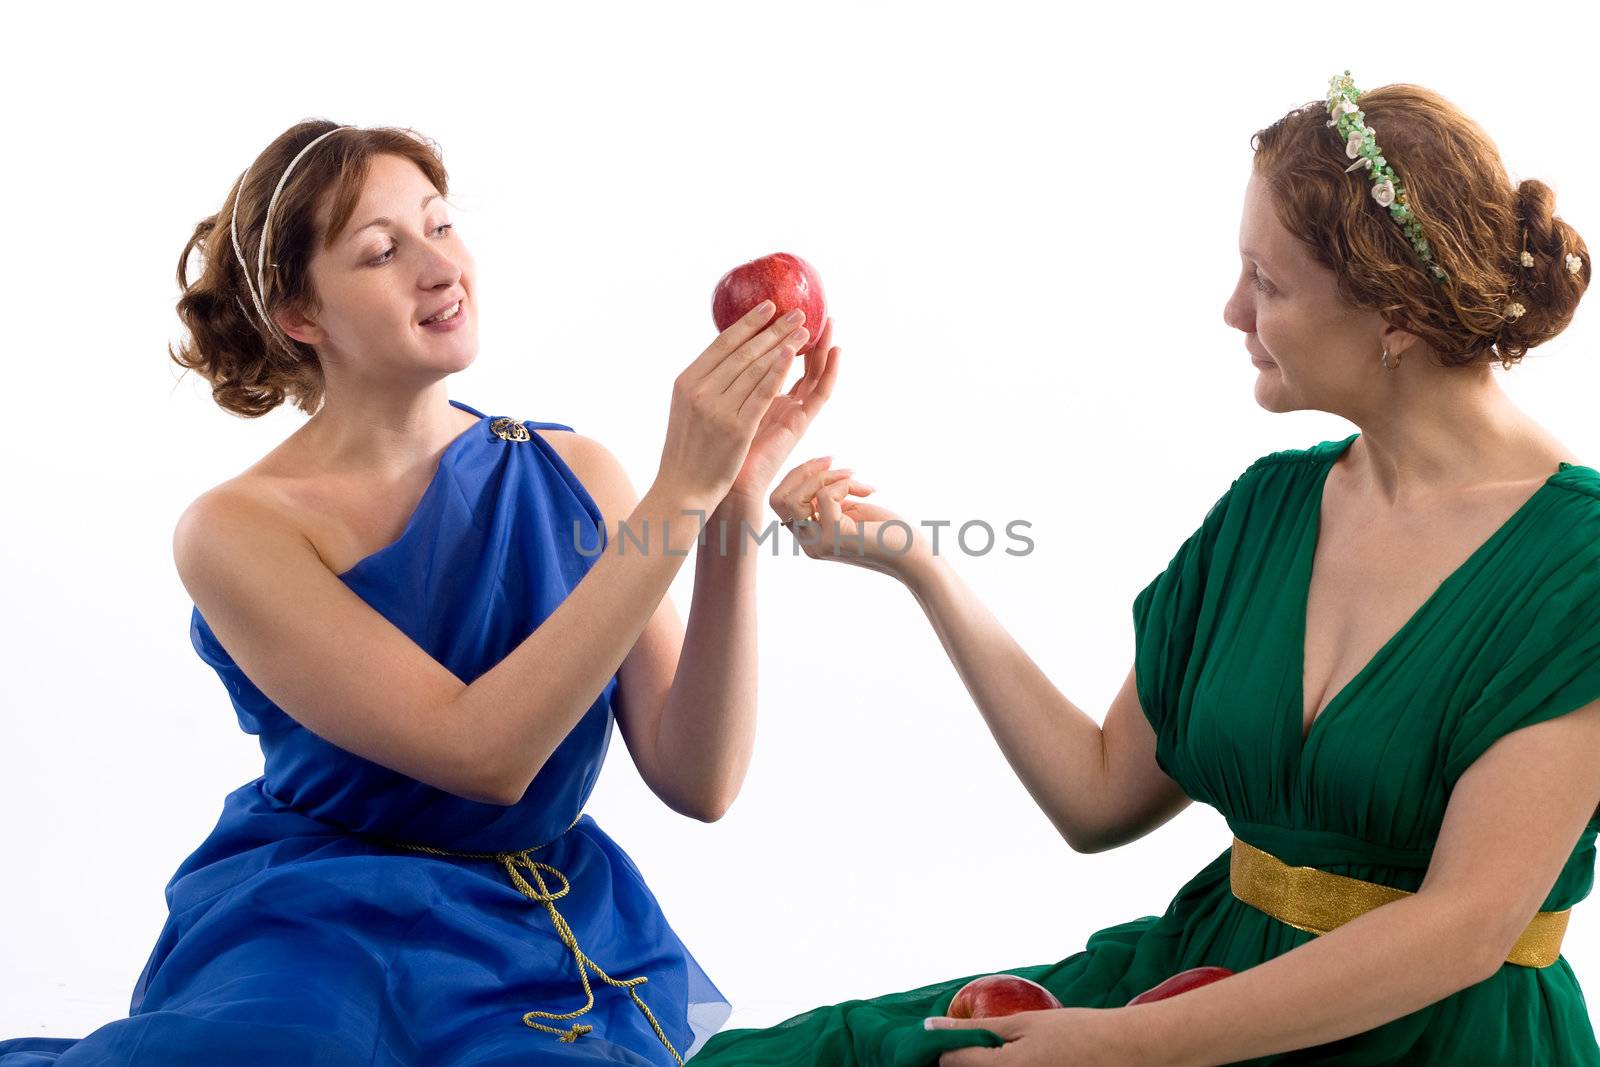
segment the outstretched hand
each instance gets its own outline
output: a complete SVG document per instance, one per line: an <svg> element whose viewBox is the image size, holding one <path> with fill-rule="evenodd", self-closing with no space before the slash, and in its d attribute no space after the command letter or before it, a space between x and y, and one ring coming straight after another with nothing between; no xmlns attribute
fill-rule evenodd
<svg viewBox="0 0 1600 1067"><path fill-rule="evenodd" d="M831 456L805 462L790 470L771 494L768 502L810 558L835 560L904 579L910 568L925 563L929 553L925 541L916 535L914 527L892 511L860 499L876 491L873 486L853 478L852 468L830 469Z"/></svg>

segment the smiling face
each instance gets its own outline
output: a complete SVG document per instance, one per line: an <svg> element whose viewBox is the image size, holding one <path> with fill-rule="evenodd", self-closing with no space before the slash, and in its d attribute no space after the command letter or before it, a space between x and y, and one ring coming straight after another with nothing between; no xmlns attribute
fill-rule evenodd
<svg viewBox="0 0 1600 1067"><path fill-rule="evenodd" d="M423 385L470 365L478 350L474 260L450 221L449 206L415 163L395 155L374 156L354 214L330 250L322 247L332 194L318 204L318 234L308 268L311 285L320 305L304 316L279 311L277 320L292 337L315 347L328 379L347 378L347 384ZM421 321L459 298L458 325L446 330L422 326Z"/></svg>
<svg viewBox="0 0 1600 1067"><path fill-rule="evenodd" d="M1376 311L1351 307L1338 295L1336 274L1316 261L1308 248L1282 225L1273 207L1269 187L1253 174L1246 188L1240 235L1241 274L1224 308L1224 322L1246 334L1244 346L1257 365L1256 400L1269 411L1315 409L1345 414L1358 410L1371 399L1373 375L1390 373L1381 366L1378 356L1386 343L1392 354L1410 349L1413 336L1386 324Z"/></svg>

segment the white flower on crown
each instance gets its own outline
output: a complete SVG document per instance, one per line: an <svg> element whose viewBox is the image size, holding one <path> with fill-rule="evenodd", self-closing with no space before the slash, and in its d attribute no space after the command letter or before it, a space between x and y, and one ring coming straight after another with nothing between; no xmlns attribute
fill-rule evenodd
<svg viewBox="0 0 1600 1067"><path fill-rule="evenodd" d="M1582 260L1579 255L1568 253L1565 258L1565 264L1570 273L1577 274L1581 273L1582 265Z"/></svg>
<svg viewBox="0 0 1600 1067"><path fill-rule="evenodd" d="M1331 127L1336 125L1344 116L1359 111L1358 106L1346 97L1340 97L1337 103L1330 103L1330 119L1326 125Z"/></svg>
<svg viewBox="0 0 1600 1067"><path fill-rule="evenodd" d="M1371 192L1374 198L1381 206L1388 207L1395 199L1395 189L1390 179L1383 179L1373 184Z"/></svg>
<svg viewBox="0 0 1600 1067"><path fill-rule="evenodd" d="M1524 314L1526 310L1524 306L1517 302L1511 302L1506 309L1506 314L1508 319L1514 321L1518 319Z"/></svg>
<svg viewBox="0 0 1600 1067"><path fill-rule="evenodd" d="M1533 256L1525 250L1521 252L1520 262L1522 266L1527 267L1533 266L1535 262Z"/></svg>
<svg viewBox="0 0 1600 1067"><path fill-rule="evenodd" d="M1347 141L1346 150L1347 158L1356 159L1364 142L1364 130L1356 130L1351 133Z"/></svg>

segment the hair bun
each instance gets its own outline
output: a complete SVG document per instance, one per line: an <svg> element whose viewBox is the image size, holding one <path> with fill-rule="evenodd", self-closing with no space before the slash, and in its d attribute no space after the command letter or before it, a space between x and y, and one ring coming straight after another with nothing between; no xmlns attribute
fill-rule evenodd
<svg viewBox="0 0 1600 1067"><path fill-rule="evenodd" d="M1520 278L1511 298L1525 308L1525 313L1505 321L1495 345L1503 357L1521 357L1527 350L1557 335L1568 325L1587 286L1589 269L1587 249L1577 231L1555 214L1555 191L1538 179L1524 179L1516 187L1515 208L1524 245L1517 252L1527 251L1532 262L1519 258ZM1582 261L1577 273L1568 267L1568 255L1577 255Z"/></svg>
<svg viewBox="0 0 1600 1067"><path fill-rule="evenodd" d="M1516 191L1515 208L1518 220L1529 234L1530 240L1529 248L1533 251L1550 251L1542 245L1553 234L1555 192L1546 184L1536 179L1524 179L1518 185ZM1535 247L1535 242L1540 242L1540 247Z"/></svg>

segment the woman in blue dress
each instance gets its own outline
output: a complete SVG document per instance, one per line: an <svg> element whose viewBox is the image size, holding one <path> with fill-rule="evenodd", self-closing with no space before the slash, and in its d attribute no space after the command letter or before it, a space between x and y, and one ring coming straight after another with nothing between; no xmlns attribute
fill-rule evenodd
<svg viewBox="0 0 1600 1067"><path fill-rule="evenodd" d="M722 333L676 380L659 473L641 500L604 447L558 423L528 421L446 399L445 379L477 355L476 280L472 258L447 219L447 177L435 145L405 129L361 129L313 119L286 130L246 169L219 214L202 221L179 260L180 314L193 337L171 357L203 375L223 408L253 418L289 399L312 417L253 467L195 500L176 525L174 559L194 603L190 641L223 682L242 728L260 740L265 773L227 795L218 824L167 884L168 918L131 997L130 1014L80 1039L24 1038L0 1042L0 1064L322 1064L681 1063L728 1017L728 1003L674 932L632 860L584 811L616 722L646 784L678 813L714 821L737 794L752 750L756 685L753 552L720 550L717 523L761 522L766 488L832 388L838 364L826 324L793 389L778 393L808 330L764 304ZM686 636L666 593L697 539L696 584ZM206 265L192 285L185 268L196 246ZM620 522L634 543L604 552Z"/></svg>

